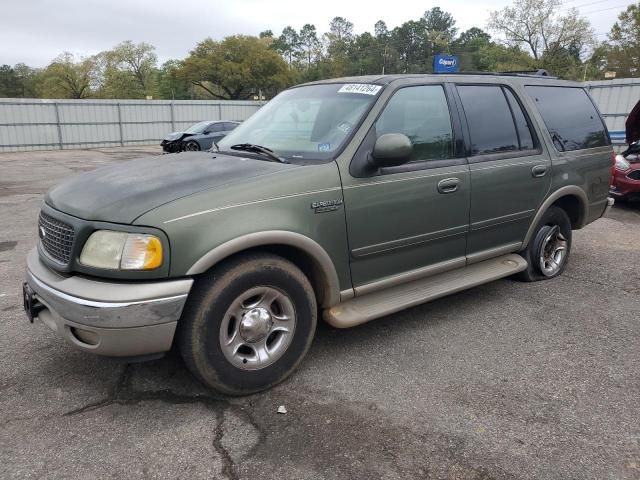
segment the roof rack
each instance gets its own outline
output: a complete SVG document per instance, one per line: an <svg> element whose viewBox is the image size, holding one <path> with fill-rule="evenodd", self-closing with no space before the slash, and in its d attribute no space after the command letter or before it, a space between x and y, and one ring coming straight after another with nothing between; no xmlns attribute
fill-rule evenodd
<svg viewBox="0 0 640 480"><path fill-rule="evenodd" d="M508 71L498 72L501 74L515 74L531 76L542 76L549 77L551 76L547 70L543 69L537 69L533 70L518 70Z"/></svg>
<svg viewBox="0 0 640 480"><path fill-rule="evenodd" d="M525 70L519 71L482 72L473 71L453 72L443 72L437 74L444 75L450 74L455 75L470 75L503 76L533 77L543 77L549 79L556 79L559 77L551 76L547 70L541 69L526 71Z"/></svg>

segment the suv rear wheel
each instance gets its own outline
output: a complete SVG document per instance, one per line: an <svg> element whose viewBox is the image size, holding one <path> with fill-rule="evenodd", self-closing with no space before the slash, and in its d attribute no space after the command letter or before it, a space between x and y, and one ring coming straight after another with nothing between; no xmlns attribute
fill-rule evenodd
<svg viewBox="0 0 640 480"><path fill-rule="evenodd" d="M548 280L561 274L567 265L571 248L572 234L570 219L565 211L559 207L551 206L544 214L537 226L533 236L527 248L520 253L528 261L528 268L516 276L522 280L527 281Z"/></svg>
<svg viewBox="0 0 640 480"><path fill-rule="evenodd" d="M198 280L180 321L179 346L188 368L207 385L225 394L238 395L249 394L266 389L282 381L293 372L305 355L314 336L317 320L317 307L314 292L308 279L297 266L278 256L267 254L251 254L231 260Z"/></svg>

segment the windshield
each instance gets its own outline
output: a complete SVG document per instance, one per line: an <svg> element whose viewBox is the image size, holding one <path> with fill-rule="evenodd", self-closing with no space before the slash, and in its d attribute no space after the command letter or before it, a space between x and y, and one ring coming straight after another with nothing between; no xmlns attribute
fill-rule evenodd
<svg viewBox="0 0 640 480"><path fill-rule="evenodd" d="M195 124L190 127L186 130L185 129L185 133L194 134L198 134L203 132L206 128L208 126L212 123L208 121L204 121Z"/></svg>
<svg viewBox="0 0 640 480"><path fill-rule="evenodd" d="M232 145L248 143L267 147L280 156L291 159L321 160L333 157L373 103L382 87L377 85L365 84L325 84L294 88L281 93L218 143L220 150L229 150Z"/></svg>

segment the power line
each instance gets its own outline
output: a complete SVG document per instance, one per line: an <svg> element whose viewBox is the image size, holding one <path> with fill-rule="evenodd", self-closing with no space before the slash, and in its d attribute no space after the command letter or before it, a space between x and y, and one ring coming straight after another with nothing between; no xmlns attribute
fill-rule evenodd
<svg viewBox="0 0 640 480"><path fill-rule="evenodd" d="M597 0L597 1L585 3L583 4L574 5L568 8L579 8L581 7L593 5L601 3L607 2L610 0Z"/></svg>
<svg viewBox="0 0 640 480"><path fill-rule="evenodd" d="M604 11L613 10L615 9L627 7L629 4L622 4L612 7L611 7L595 10L587 12L581 12L583 15L588 14L596 13Z"/></svg>

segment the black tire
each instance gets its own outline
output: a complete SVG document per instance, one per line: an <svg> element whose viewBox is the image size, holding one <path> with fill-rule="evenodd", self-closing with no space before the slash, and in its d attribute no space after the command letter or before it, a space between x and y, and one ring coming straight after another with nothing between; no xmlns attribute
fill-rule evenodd
<svg viewBox="0 0 640 480"><path fill-rule="evenodd" d="M190 141L189 141L185 144L184 149L186 151L197 151L201 150L200 146L197 141L192 140Z"/></svg>
<svg viewBox="0 0 640 480"><path fill-rule="evenodd" d="M552 279L562 274L568 263L571 249L572 239L572 232L570 219L564 210L555 206L551 206L544 214L538 223L527 248L520 253L527 261L528 265L527 269L515 276L518 280L531 282L535 281ZM547 236L552 233L554 228L557 228L562 236L565 243L565 253L558 268L549 273L544 271L540 258Z"/></svg>
<svg viewBox="0 0 640 480"><path fill-rule="evenodd" d="M188 368L206 385L222 393L230 395L246 395L270 388L287 378L301 362L308 350L314 337L317 321L317 304L312 286L302 271L292 263L278 256L270 254L246 254L227 261L198 279L190 295L178 327L178 346ZM239 368L228 359L221 345L223 332L223 322L234 302L250 289L264 287L284 292L294 309L295 326L288 345L274 363L254 370Z"/></svg>

